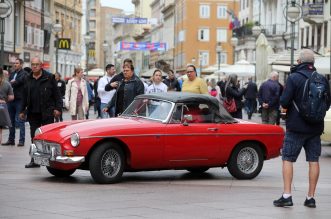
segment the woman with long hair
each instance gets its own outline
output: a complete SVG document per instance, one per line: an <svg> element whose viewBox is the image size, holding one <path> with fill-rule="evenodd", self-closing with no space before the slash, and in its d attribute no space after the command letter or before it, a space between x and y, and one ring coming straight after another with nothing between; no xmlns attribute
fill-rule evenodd
<svg viewBox="0 0 331 219"><path fill-rule="evenodd" d="M157 69L156 69L153 74L153 75L151 79L152 84L148 86L146 93L160 93L167 92L168 87L162 81L162 74L161 70Z"/></svg>
<svg viewBox="0 0 331 219"><path fill-rule="evenodd" d="M14 98L13 90L10 84L5 78L4 72L2 68L0 68L0 144L2 140L2 128L5 127L11 127L12 124L11 123L7 106L7 102L12 101Z"/></svg>
<svg viewBox="0 0 331 219"><path fill-rule="evenodd" d="M81 120L85 119L84 115L85 116L87 112L89 104L87 86L88 86L86 80L83 79L83 69L79 67L78 67L74 69L74 73L73 78L69 80L66 87L65 100L65 105L66 107L69 111L73 120Z"/></svg>
<svg viewBox="0 0 331 219"><path fill-rule="evenodd" d="M230 113L232 117L242 119L242 110L243 106L242 99L246 91L246 89L244 88L240 89L238 85L238 76L235 74L230 74L228 77L228 79L225 85L225 96L228 100L233 98L235 102L236 106L236 111Z"/></svg>

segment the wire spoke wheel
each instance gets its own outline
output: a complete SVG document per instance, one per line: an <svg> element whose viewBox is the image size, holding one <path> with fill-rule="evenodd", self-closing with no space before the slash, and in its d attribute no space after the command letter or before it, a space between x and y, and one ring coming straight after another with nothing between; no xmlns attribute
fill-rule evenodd
<svg viewBox="0 0 331 219"><path fill-rule="evenodd" d="M259 162L259 157L257 151L252 148L248 147L244 147L246 148L241 149L239 153L238 154L237 161L237 165L239 169L240 170L244 173L246 174L250 174L255 171L258 166Z"/></svg>
<svg viewBox="0 0 331 219"><path fill-rule="evenodd" d="M116 175L117 175L121 168L121 160L120 155L116 150L112 149L106 151L102 157L101 162L101 166L102 172L105 176L109 177L113 177Z"/></svg>
<svg viewBox="0 0 331 219"><path fill-rule="evenodd" d="M263 151L261 147L257 144L252 142L247 142L237 145L236 147L233 151L231 155L227 166L229 171L232 176L238 179L252 179L256 177L260 172L263 166L264 159L263 158Z"/></svg>

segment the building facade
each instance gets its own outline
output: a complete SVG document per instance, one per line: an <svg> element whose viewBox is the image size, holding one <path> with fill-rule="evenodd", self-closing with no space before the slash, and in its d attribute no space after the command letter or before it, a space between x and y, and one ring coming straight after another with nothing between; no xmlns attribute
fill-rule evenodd
<svg viewBox="0 0 331 219"><path fill-rule="evenodd" d="M184 72L187 64L192 63L197 67L198 71L204 73L203 69L213 65L218 64L218 62L231 64L234 62L233 57L233 48L231 44L232 30L229 29L230 14L238 15L239 6L239 1L219 1L213 0L191 1L177 0L175 3L175 30L174 65L177 72ZM221 46L221 52L217 53L216 49L220 47L217 46Z"/></svg>
<svg viewBox="0 0 331 219"><path fill-rule="evenodd" d="M81 48L82 39L81 38L81 32L82 10L82 1L80 0L66 1L68 0L54 0L54 9L53 24L60 23L62 27L62 31L60 33L54 33L54 30L51 38L53 43L56 40L54 35L58 34L58 38L70 39L71 44L69 49L58 49L56 52L56 48L53 47L54 50L52 54L53 69L54 73L57 65L58 72L65 78L71 77L73 75L75 67L80 65L82 53ZM57 63L56 62L56 55L58 56Z"/></svg>

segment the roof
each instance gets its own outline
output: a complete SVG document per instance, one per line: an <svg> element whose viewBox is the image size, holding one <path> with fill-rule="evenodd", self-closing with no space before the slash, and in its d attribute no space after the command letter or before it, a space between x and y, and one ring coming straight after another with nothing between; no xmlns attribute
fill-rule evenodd
<svg viewBox="0 0 331 219"><path fill-rule="evenodd" d="M237 122L226 110L224 107L220 107L218 100L214 97L208 94L197 94L185 92L176 92L170 91L172 92L163 93L143 94L136 97L135 99L139 98L155 99L164 100L176 103L210 103L214 108L215 106L215 112L220 115L223 120L223 122Z"/></svg>
<svg viewBox="0 0 331 219"><path fill-rule="evenodd" d="M201 103L206 102L210 102L218 108L219 108L219 104L217 99L207 94L198 94L183 92L168 92L166 93L156 93L139 95L138 98L139 98L160 99L170 101L176 103L188 103L197 102Z"/></svg>

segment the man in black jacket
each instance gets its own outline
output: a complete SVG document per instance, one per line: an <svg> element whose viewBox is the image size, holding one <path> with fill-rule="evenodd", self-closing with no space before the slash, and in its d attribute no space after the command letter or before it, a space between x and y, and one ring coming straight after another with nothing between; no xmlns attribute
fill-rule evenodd
<svg viewBox="0 0 331 219"><path fill-rule="evenodd" d="M167 85L168 89L168 91L181 91L181 87L177 79L176 78L174 73L173 70L170 69L168 73L168 77L162 82Z"/></svg>
<svg viewBox="0 0 331 219"><path fill-rule="evenodd" d="M24 63L22 59L16 59L14 66L14 70L10 75L9 77L9 81L13 89L14 93L14 100L8 103L8 110L9 112L12 125L9 130L8 142L1 144L7 146L11 145L15 145L15 138L16 126L18 126L20 131L19 142L16 146L24 146L25 138L25 120L21 120L19 117L19 114L21 110L21 105L23 93L23 89L26 78L28 73L22 68Z"/></svg>
<svg viewBox="0 0 331 219"><path fill-rule="evenodd" d="M62 111L63 104L61 95L56 83L55 77L50 73L42 69L42 61L38 58L31 59L32 73L27 76L23 94L21 111L20 114L20 118L23 119L26 117L30 125L31 139L33 141L34 136L36 129L43 125L49 124L54 122L54 117L59 117ZM28 168L35 167L39 167L39 165L35 164L33 159L31 159L31 162L24 167Z"/></svg>
<svg viewBox="0 0 331 219"><path fill-rule="evenodd" d="M62 99L64 102L65 93L66 89L66 85L64 81L61 78L61 74L58 72L55 73L55 77L57 85L57 86L61 94ZM58 117L55 117L56 122L57 122L61 121L62 123L63 119L62 114Z"/></svg>
<svg viewBox="0 0 331 219"><path fill-rule="evenodd" d="M256 109L257 102L256 101L258 91L256 83L255 84L252 80L252 77L251 77L247 80L249 80L247 84L247 89L245 95L245 107L248 115L248 119L250 120L252 116L252 115Z"/></svg>
<svg viewBox="0 0 331 219"><path fill-rule="evenodd" d="M303 95L307 78L311 77L312 73L316 71L314 64L314 54L311 50L305 49L301 51L297 66L291 69L291 73L286 82L285 88L281 97L280 102L283 109L287 109L286 128L286 132L282 150L282 166L284 188L282 197L272 203L278 207L285 207L293 205L291 191L293 175L293 163L296 162L302 148L304 148L306 155L306 161L309 162L309 187L306 199L304 202L304 206L314 208L316 207L316 203L314 197L320 169L319 164L319 158L321 154L321 141L320 136L324 129L324 121L313 123L306 121L294 104L300 106L303 100ZM321 81L326 87L326 103L328 109L330 105L330 88L327 80L323 77Z"/></svg>

